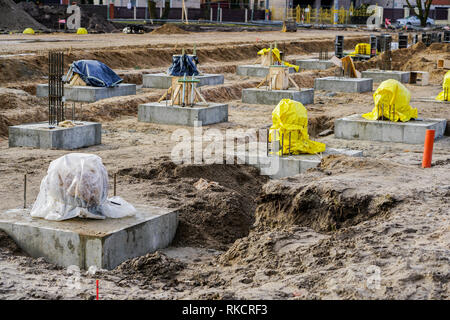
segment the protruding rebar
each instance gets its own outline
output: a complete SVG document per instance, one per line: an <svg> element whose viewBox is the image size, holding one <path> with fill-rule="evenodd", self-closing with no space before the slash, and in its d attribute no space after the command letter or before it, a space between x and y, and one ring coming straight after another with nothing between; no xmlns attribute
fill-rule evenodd
<svg viewBox="0 0 450 320"><path fill-rule="evenodd" d="M116 185L117 181L116 176L118 174L114 173L114 178L112 179L114 179L113 194L115 197L116 195Z"/></svg>
<svg viewBox="0 0 450 320"><path fill-rule="evenodd" d="M24 200L23 206L24 210L26 207L27 198L26 200L27 189L27 174L24 174L24 197L23 201Z"/></svg>
<svg viewBox="0 0 450 320"><path fill-rule="evenodd" d="M289 133L289 155L291 155L291 130Z"/></svg>

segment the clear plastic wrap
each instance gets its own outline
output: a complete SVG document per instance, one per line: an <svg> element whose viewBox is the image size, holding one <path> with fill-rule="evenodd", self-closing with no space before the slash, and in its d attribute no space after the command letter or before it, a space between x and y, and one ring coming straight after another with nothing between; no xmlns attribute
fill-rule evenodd
<svg viewBox="0 0 450 320"><path fill-rule="evenodd" d="M117 197L107 198L108 194L108 175L100 157L90 154L72 153L63 156L51 162L46 175L41 183L40 191L31 211L31 216L44 218L48 220L64 220L76 217L85 218L104 219L105 217L118 218L134 215L136 210L133 206L121 198Z"/></svg>

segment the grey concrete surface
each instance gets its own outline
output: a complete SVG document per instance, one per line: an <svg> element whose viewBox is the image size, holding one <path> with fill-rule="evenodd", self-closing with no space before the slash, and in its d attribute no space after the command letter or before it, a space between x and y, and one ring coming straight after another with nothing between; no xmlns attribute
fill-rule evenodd
<svg viewBox="0 0 450 320"><path fill-rule="evenodd" d="M252 104L260 104L277 105L281 99L289 99L301 102L303 104L314 104L314 89L301 89L300 91L294 88L291 88L287 90L267 90L266 87L261 87L259 88L250 88L242 90L242 102Z"/></svg>
<svg viewBox="0 0 450 320"><path fill-rule="evenodd" d="M138 105L138 121L145 122L190 126L194 126L197 121L202 122L202 125L208 125L228 121L228 104L209 103L208 105L202 104L198 104L193 107L170 106L170 101L163 101L159 103L155 102Z"/></svg>
<svg viewBox="0 0 450 320"><path fill-rule="evenodd" d="M338 92L355 92L359 93L366 92L371 92L373 89L373 79L351 78L335 77L329 76L331 77L316 78L314 84L314 90L322 90Z"/></svg>
<svg viewBox="0 0 450 320"><path fill-rule="evenodd" d="M168 246L172 241L175 235L178 223L178 212L151 206L136 206L138 212L135 216L118 219L108 219L102 220L77 218L63 221L50 221L40 218L34 218L29 215L30 209L16 209L0 212L0 229L7 233L26 253L35 258L42 257L47 261L63 267L74 265L87 270L90 266L107 269L113 269L125 260L146 254Z"/></svg>
<svg viewBox="0 0 450 320"><path fill-rule="evenodd" d="M255 65L238 65L237 67L236 74L238 75L252 77L266 77L269 72L269 67L267 66ZM289 68L289 73L295 73L295 69L292 67Z"/></svg>
<svg viewBox="0 0 450 320"><path fill-rule="evenodd" d="M172 76L168 75L164 73L159 73L155 74L143 74L143 88L150 88L167 89L171 86ZM202 74L202 75L194 77L201 81L196 85L199 86L224 84L224 75L220 74Z"/></svg>
<svg viewBox="0 0 450 320"><path fill-rule="evenodd" d="M334 125L334 132L336 138L355 140L384 141L389 142L397 142L411 144L423 144L425 139L425 133L427 129L435 129L435 140L443 136L446 128L446 119L425 119L418 121L412 120L407 122L375 121L364 119L360 114L356 114L350 116L335 120Z"/></svg>
<svg viewBox="0 0 450 320"><path fill-rule="evenodd" d="M50 130L48 122L17 125L9 127L9 147L31 147L43 149L56 149L71 150L101 144L101 124L99 123L80 121L74 121L77 125L71 128L56 127Z"/></svg>
<svg viewBox="0 0 450 320"><path fill-rule="evenodd" d="M410 72L408 71L401 71L381 70L365 70L367 71L362 71L362 78L368 78L372 79L376 83L380 83L384 81L389 79L393 79L398 81L402 83L409 83L410 76Z"/></svg>
<svg viewBox="0 0 450 320"><path fill-rule="evenodd" d="M89 103L108 98L119 96L136 95L136 84L119 84L118 86L109 88L102 87L80 86L76 86L64 85L64 96L66 101L83 102ZM48 84L40 84L37 86L36 95L38 97L48 97Z"/></svg>
<svg viewBox="0 0 450 320"><path fill-rule="evenodd" d="M296 65L298 65L301 70L325 70L334 66L336 65L332 62L328 60L310 59L302 59L300 60L296 60Z"/></svg>

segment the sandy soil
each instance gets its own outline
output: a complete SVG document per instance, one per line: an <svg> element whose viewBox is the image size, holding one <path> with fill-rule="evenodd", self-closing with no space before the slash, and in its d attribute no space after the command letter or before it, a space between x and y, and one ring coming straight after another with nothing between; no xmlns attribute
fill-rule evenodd
<svg viewBox="0 0 450 320"><path fill-rule="evenodd" d="M175 143L169 136L180 127L136 122L137 104L157 100L164 90L139 89L137 96L113 98L77 107L77 115L86 120L102 121L103 145L77 150L100 155L110 175L118 173L118 194L133 203L157 205L177 209L182 213L179 229L172 247L127 261L113 270L82 271L74 276L66 269L27 256L4 234L0 233L0 297L6 299L93 299L95 295L95 279L100 279L100 298L109 299L449 299L450 223L450 134L435 143L432 169L420 168L423 146L365 141L338 140L332 134L334 119L350 114L370 111L373 106L372 95L316 92L314 104L307 106L310 136L330 147L364 150L364 157L359 159L337 156L324 158L319 168L298 176L270 181L252 168L244 165L176 165L170 161L170 153ZM32 87L40 81L35 79L19 82L5 79L0 94L0 210L19 207L22 203L23 174L27 172L29 206L35 198L50 162L69 151L8 148L7 125L46 119L46 101L33 96ZM206 127L221 130L243 128L265 128L270 125L273 106L243 104L240 100L241 88L254 87L259 80L233 75L236 65L251 61L253 57L247 53L228 60L216 56L200 66L206 70L220 70L225 73L226 84L201 88L209 101L223 101L229 104L229 122ZM442 71L431 66L436 56L446 56L447 46L402 53L405 65L426 58L423 65L411 64L415 68L424 68L432 73L430 87L407 85L412 95L411 105L419 109L419 116L450 119L450 104L423 102L420 98L435 96L441 89ZM108 41L125 37L131 47L150 35L113 35L107 39L91 34L78 44L78 48L93 48L89 41L98 41L101 46L118 45ZM117 66L120 72L139 83L140 72L156 72L167 67L149 64L141 69ZM311 87L315 77L334 74L332 69L320 72L310 71L293 76L301 87ZM219 41L214 33L211 37L211 46L224 42L251 41L255 35L222 33ZM294 36L303 39L335 36L328 31L308 31ZM312 56L314 51L300 50L293 44L288 58ZM175 44L177 37L152 36L148 41ZM206 190L200 190L194 186L201 179L212 182ZM272 32L265 35L267 39L293 36ZM37 43L36 51L42 45L48 48L65 43ZM192 33L193 40L205 42L205 35ZM359 63L360 70L370 67L373 62ZM15 57L20 63L29 59ZM62 37L50 35L41 39ZM329 128L327 135L318 135ZM20 45L14 52L21 52Z"/></svg>

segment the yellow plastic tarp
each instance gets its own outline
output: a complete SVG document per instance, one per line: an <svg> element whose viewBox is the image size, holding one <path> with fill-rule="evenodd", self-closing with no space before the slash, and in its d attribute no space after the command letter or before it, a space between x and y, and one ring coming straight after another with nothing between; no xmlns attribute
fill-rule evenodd
<svg viewBox="0 0 450 320"><path fill-rule="evenodd" d="M275 59L274 61L281 63L289 67L293 67L297 73L299 70L299 66L291 64L287 62L281 60L280 53L278 48L273 48L272 51L273 58ZM257 52L258 55L264 55L270 52L270 48L264 48Z"/></svg>
<svg viewBox="0 0 450 320"><path fill-rule="evenodd" d="M83 28L78 28L77 30L77 34L88 34L88 33L87 29Z"/></svg>
<svg viewBox="0 0 450 320"><path fill-rule="evenodd" d="M408 89L402 84L396 80L390 79L381 83L373 95L375 106L371 112L362 115L365 119L372 120L378 120L383 114L384 118L395 122L399 121L405 122L418 117L418 112L416 108L412 108L409 103L410 103L411 95Z"/></svg>
<svg viewBox="0 0 450 320"><path fill-rule="evenodd" d="M444 75L443 87L443 91L439 93L435 100L442 101L450 101L449 99L450 89L450 71L446 71L448 72Z"/></svg>
<svg viewBox="0 0 450 320"><path fill-rule="evenodd" d="M364 55L370 55L371 47L369 43L359 43L355 46L355 50L349 54L347 55L351 56L355 56L359 54ZM378 54L381 52L377 51L377 55Z"/></svg>
<svg viewBox="0 0 450 320"><path fill-rule="evenodd" d="M307 111L302 103L288 99L282 99L272 112L272 120L273 124L270 129L269 134L269 141L279 141L281 147L281 135L283 135L283 154L289 154L289 134L291 134L290 152L293 154L300 154L304 153L313 154L319 153L325 151L326 144L310 140L307 130L308 124ZM277 153L281 155L281 150Z"/></svg>
<svg viewBox="0 0 450 320"><path fill-rule="evenodd" d="M370 55L370 44L366 43L358 43L355 47L355 51L349 54L349 56L354 56L358 54L366 55Z"/></svg>
<svg viewBox="0 0 450 320"><path fill-rule="evenodd" d="M23 32L23 34L35 34L35 31L31 28L26 28Z"/></svg>

